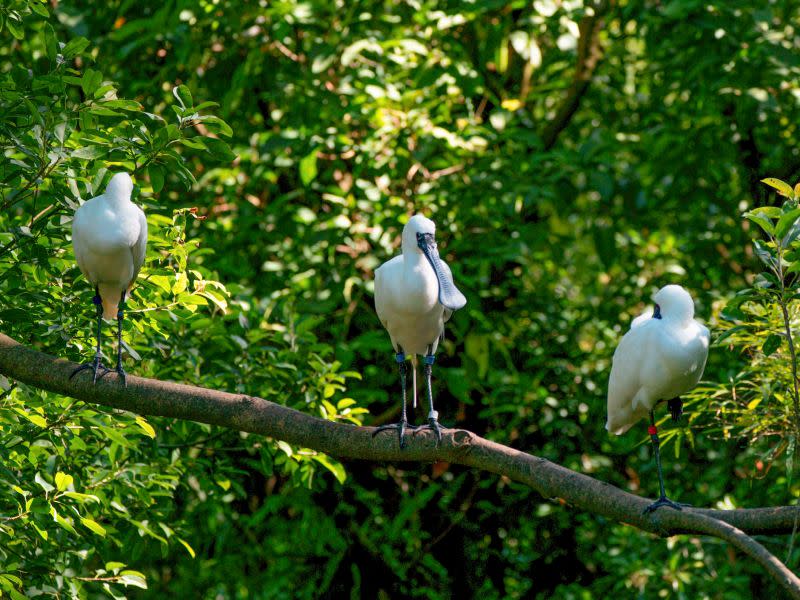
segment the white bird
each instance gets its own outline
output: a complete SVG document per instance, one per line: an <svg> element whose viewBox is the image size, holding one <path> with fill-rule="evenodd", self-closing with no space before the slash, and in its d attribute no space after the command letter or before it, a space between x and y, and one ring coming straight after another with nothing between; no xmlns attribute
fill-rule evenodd
<svg viewBox="0 0 800 600"><path fill-rule="evenodd" d="M660 498L644 510L649 513L663 505L680 510L680 505L668 499L665 493L654 410L657 403L666 400L674 420L678 420L682 411L681 395L695 387L703 373L708 353L710 335L708 329L694 319L694 303L689 293L679 285L666 285L654 295L655 307L635 319L614 353L608 388L608 410L607 431L622 435L642 418L649 415L650 423L648 430L653 444L660 485Z"/></svg>
<svg viewBox="0 0 800 600"><path fill-rule="evenodd" d="M431 386L431 373L437 347L444 334L444 325L453 312L466 305L466 299L456 287L449 267L440 259L435 238L435 223L421 215L414 215L409 219L402 232L402 254L388 261L375 270L375 306L378 317L388 332L395 351L400 373L402 396L402 413L400 423L379 427L375 433L389 429L397 429L401 448L405 447L405 431L408 426L406 410L406 355L410 353L414 369L416 355L422 355L430 408L427 427L434 431L438 443L441 439L441 427L438 421L438 412L434 410ZM414 397L416 405L416 374L414 370Z"/></svg>
<svg viewBox="0 0 800 600"><path fill-rule="evenodd" d="M73 247L79 268L88 281L96 288L93 302L97 308L97 344L95 357L92 363L81 366L73 372L71 377L85 369L92 369L94 383L98 378L98 371L102 371L100 378L109 371L101 363L100 341L102 320L116 318L118 322L118 350L116 371L125 384L125 372L121 365L122 343L122 325L126 295L131 289L144 262L147 239L147 223L143 211L131 201L133 182L127 173L122 172L114 175L108 184L104 194L90 199L78 208L74 216L72 228Z"/></svg>

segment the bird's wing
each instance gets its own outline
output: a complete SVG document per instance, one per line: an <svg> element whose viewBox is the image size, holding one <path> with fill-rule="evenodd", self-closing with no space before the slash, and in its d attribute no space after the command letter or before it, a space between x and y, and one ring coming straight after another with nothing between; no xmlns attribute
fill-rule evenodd
<svg viewBox="0 0 800 600"><path fill-rule="evenodd" d="M87 203L83 203L76 211L73 219L72 228L72 239L74 251L79 268L84 276L89 279L88 265L89 251L87 240L89 234L88 227L88 212Z"/></svg>
<svg viewBox="0 0 800 600"><path fill-rule="evenodd" d="M376 312L379 319L383 326L387 328L387 317L386 296L389 292L386 288L387 283L384 278L383 267L388 263L385 263L375 270L374 286L374 300Z"/></svg>
<svg viewBox="0 0 800 600"><path fill-rule="evenodd" d="M128 289L130 290L133 286L143 265L146 253L147 240L148 236L148 228L146 218L144 213L140 208L136 207L138 212L139 228L139 234L135 243L131 248L133 263L133 275Z"/></svg>
<svg viewBox="0 0 800 600"><path fill-rule="evenodd" d="M618 434L624 433L628 429L646 413L641 406L633 407L634 400L642 388L641 375L647 353L651 328L640 325L628 331L623 337L614 353L608 387L607 408L608 414L607 429L612 432Z"/></svg>
<svg viewBox="0 0 800 600"><path fill-rule="evenodd" d="M643 313L639 316L634 319L631 324L631 329L639 327L645 323L652 318L654 310L651 306Z"/></svg>

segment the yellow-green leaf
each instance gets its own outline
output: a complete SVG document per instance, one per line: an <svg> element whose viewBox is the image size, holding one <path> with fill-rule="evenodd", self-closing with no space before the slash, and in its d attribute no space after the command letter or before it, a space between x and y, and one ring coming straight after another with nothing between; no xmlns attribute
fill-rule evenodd
<svg viewBox="0 0 800 600"><path fill-rule="evenodd" d="M155 439L156 435L156 430L142 417L140 416L136 418L136 422L145 433L147 435L152 439Z"/></svg>
<svg viewBox="0 0 800 600"><path fill-rule="evenodd" d="M106 532L105 528L92 519L86 518L81 518L81 523L86 527L95 533L105 538Z"/></svg>
<svg viewBox="0 0 800 600"><path fill-rule="evenodd" d="M54 478L57 490L60 491L66 490L73 482L73 477L60 471L56 473L55 478Z"/></svg>
<svg viewBox="0 0 800 600"><path fill-rule="evenodd" d="M764 183L774 188L782 195L790 198L794 197L794 192L793 187L781 180L776 178L767 178L760 180Z"/></svg>
<svg viewBox="0 0 800 600"><path fill-rule="evenodd" d="M310 153L300 160L299 166L300 178L303 184L307 186L316 178L318 172L317 165L317 149L313 149Z"/></svg>
<svg viewBox="0 0 800 600"><path fill-rule="evenodd" d="M180 538L177 538L180 543L184 546L192 558L195 558L196 554L192 547L184 540Z"/></svg>
<svg viewBox="0 0 800 600"><path fill-rule="evenodd" d="M38 426L43 428L47 428L47 422L45 418L37 414L31 414L29 413L24 415L29 421Z"/></svg>

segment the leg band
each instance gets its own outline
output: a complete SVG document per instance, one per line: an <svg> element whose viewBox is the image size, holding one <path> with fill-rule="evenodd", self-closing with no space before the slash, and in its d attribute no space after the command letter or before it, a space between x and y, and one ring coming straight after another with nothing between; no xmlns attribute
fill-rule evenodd
<svg viewBox="0 0 800 600"><path fill-rule="evenodd" d="M424 364L429 365L433 365L435 361L435 355L426 355L423 359Z"/></svg>
<svg viewBox="0 0 800 600"><path fill-rule="evenodd" d="M397 363L401 363L405 362L406 358L405 354L402 352L398 352L396 355L396 361Z"/></svg>

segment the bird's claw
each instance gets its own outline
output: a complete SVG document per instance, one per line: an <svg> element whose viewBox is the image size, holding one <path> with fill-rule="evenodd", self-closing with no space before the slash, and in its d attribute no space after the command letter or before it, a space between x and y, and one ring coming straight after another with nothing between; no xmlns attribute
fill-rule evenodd
<svg viewBox="0 0 800 600"><path fill-rule="evenodd" d="M415 432L417 428L409 425L407 421L400 421L399 423L383 425L376 428L372 435L374 437L379 433L390 430L397 430L399 439L399 445L402 450L406 447L406 441L405 434L407 429Z"/></svg>
<svg viewBox="0 0 800 600"><path fill-rule="evenodd" d="M124 387L127 387L127 382L126 375L127 375L124 369L121 364L118 364L115 370L121 380Z"/></svg>
<svg viewBox="0 0 800 600"><path fill-rule="evenodd" d="M666 506L674 509L680 511L685 507L689 507L692 505L688 504L675 502L671 500L664 496L663 496L646 507L643 512L643 514L648 514L654 511L663 506Z"/></svg>
<svg viewBox="0 0 800 600"><path fill-rule="evenodd" d="M414 432L415 436L418 431L425 429L430 429L434 433L436 440L436 444L437 448L441 443L442 439L442 427L436 418L432 417L428 419L428 423L424 425L419 426Z"/></svg>
<svg viewBox="0 0 800 600"><path fill-rule="evenodd" d="M93 370L93 383L95 383L110 371L109 369L102 365L99 356L96 356L92 362L80 366L73 371L69 378L70 380L81 371L88 370Z"/></svg>

